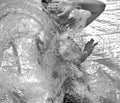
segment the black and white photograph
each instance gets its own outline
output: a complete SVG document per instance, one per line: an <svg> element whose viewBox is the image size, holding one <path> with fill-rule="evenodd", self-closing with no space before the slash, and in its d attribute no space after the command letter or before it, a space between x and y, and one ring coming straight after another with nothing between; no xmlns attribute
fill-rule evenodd
<svg viewBox="0 0 120 103"><path fill-rule="evenodd" d="M0 0L0 103L120 103L120 0Z"/></svg>

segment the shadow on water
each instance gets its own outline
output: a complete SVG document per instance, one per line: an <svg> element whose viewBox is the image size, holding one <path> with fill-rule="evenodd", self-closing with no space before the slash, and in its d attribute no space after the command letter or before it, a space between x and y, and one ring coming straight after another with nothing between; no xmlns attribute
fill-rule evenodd
<svg viewBox="0 0 120 103"><path fill-rule="evenodd" d="M97 59L93 60L93 61L103 65L107 67L111 70L118 71L120 74L120 67L119 63L113 62L115 61L110 58L105 58L105 54L98 54L100 55L94 54L94 56L98 56L102 58L101 59Z"/></svg>
<svg viewBox="0 0 120 103"><path fill-rule="evenodd" d="M100 55L99 53L99 55L95 54L95 56L99 56L103 58L101 59L97 59L93 60L93 61L103 65L106 67L107 67L111 70L114 71L119 74L120 77L120 65L112 60L111 58L105 58L105 55L103 54ZM120 91L120 79L118 78L116 78L108 73L101 69L100 70L101 73L106 75L111 81L112 82L114 83L115 87L117 87ZM117 77L117 74L116 75Z"/></svg>

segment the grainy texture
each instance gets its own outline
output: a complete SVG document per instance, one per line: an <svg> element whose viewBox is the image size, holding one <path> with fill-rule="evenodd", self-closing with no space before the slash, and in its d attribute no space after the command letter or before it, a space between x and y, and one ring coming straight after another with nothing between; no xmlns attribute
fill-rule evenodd
<svg viewBox="0 0 120 103"><path fill-rule="evenodd" d="M114 103L119 103L120 101L120 94L119 96L120 90L120 50L120 0L101 0L104 1L107 5L105 11L92 23L87 27L85 29L83 32L83 34L81 33L82 36L81 41L83 41L82 45L86 42L85 41L89 40L93 37L95 41L99 42L96 48L93 53L87 60L83 65L84 67L85 65L86 70L89 74L93 74L89 78L93 81L90 82L91 86L93 85L93 89L99 92L100 93L106 93L111 94L111 98L112 98ZM112 91L110 93L106 92L108 91ZM96 86L94 86L95 83ZM111 86L112 84L113 86L113 87ZM109 82L114 82L112 83ZM96 80L98 81L95 81ZM102 88L104 89L101 89ZM118 89L115 89L116 88Z"/></svg>
<svg viewBox="0 0 120 103"><path fill-rule="evenodd" d="M107 2L107 7L103 14L98 18L82 32L80 31L76 34L75 39L83 49L87 41L92 38L100 43L95 49L93 54L84 62L82 66L79 65L79 68L70 61L70 59L75 60L79 55L74 55L74 50L82 52L81 49L76 48L78 46L74 41L74 43L68 38L60 37L66 41L64 42L62 47L64 46L69 48L66 57L63 55L67 60L66 62L64 58L57 58L61 55L57 55L57 53L60 53L58 47L60 46L56 38L57 38L59 34L57 26L53 20L50 19L46 13L42 11L42 7L39 0L16 0L10 0L9 1L0 0L1 4L2 11L0 11L1 18L0 25L0 57L4 58L0 58L0 62L2 62L0 69L0 102L17 103L48 103L48 101L56 103L61 103L64 97L68 94L67 100L80 103L78 101L86 103L120 103L120 79L119 56L119 10L117 10L119 7L119 1L112 1ZM74 16L75 17L81 17L77 10ZM10 3L9 7L7 4L3 9L2 6L6 4ZM73 24L71 23L69 24L65 29ZM70 32L64 36L67 37ZM78 32L74 31L70 34ZM85 21L79 23L84 23L85 25ZM1 44L5 44L4 46ZM84 13L85 11L81 12ZM71 55L68 54L71 53Z"/></svg>

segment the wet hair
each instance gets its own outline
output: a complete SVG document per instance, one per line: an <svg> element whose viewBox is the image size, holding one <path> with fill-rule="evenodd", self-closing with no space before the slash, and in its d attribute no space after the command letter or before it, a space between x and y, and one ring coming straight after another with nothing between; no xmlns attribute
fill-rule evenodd
<svg viewBox="0 0 120 103"><path fill-rule="evenodd" d="M52 2L52 0L41 0L43 3L48 4Z"/></svg>

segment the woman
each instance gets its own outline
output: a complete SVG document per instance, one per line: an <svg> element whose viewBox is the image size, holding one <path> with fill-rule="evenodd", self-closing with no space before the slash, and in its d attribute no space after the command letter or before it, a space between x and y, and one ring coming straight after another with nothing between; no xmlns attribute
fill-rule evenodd
<svg viewBox="0 0 120 103"><path fill-rule="evenodd" d="M72 42L66 39L72 35L72 36L78 31L80 32L83 28L87 26L97 18L104 10L106 6L107 5L102 2L97 0L52 0L47 0L43 2L47 5L46 8L48 12L58 25L61 36L61 37L63 41L64 46L68 45L68 43L70 48L72 47L70 46ZM84 51L80 57L82 59L79 61L83 62L85 61L87 57L91 54L94 48L97 44L96 42L94 45L94 41L92 38L85 46L85 47ZM64 58L66 56L62 54ZM73 53L74 55L76 54L74 53ZM65 50L64 52L66 53ZM80 50L79 53L81 52ZM71 15L73 16L70 16ZM69 59L70 61L70 58Z"/></svg>
<svg viewBox="0 0 120 103"><path fill-rule="evenodd" d="M73 32L76 26L72 25L79 19L76 15L80 17L79 10L81 6L85 10L89 9L89 11L96 12L90 9L92 5L89 3L81 3L81 4L77 1L60 1L62 2L54 1L44 1L43 4L45 4L43 9L50 15L48 15L42 10L41 3L36 0L0 0L1 13L0 14L1 19L0 22L0 61L2 64L0 70L0 86L1 84L0 91L0 103L6 102L17 103L49 103L47 100L51 101L54 100L54 103L61 103L64 95L68 89L72 90L71 88L66 88L66 85L68 85L67 87L71 87L72 82L74 82L71 78L75 79L76 87L78 83L82 88L84 83L79 83L79 81L85 82L82 79L78 81L77 80L81 72L77 70L70 62L62 62L60 57L59 59L55 56L56 50L59 46L54 45L54 39L57 33L58 33L52 21L54 21L59 30L64 31L60 34L68 33L70 27ZM83 59L79 60L82 62L90 55L95 45L93 40L92 40L86 44L85 51L88 51L87 54L83 53ZM60 8L50 11L51 4L54 9L52 4L56 4L52 2L58 2L56 3ZM88 18L86 26L96 18L91 16L92 19ZM74 9L76 14L69 18L69 15ZM74 57L69 56L74 62ZM74 44L68 37L71 44ZM75 55L79 54L79 50ZM67 39L64 40L67 44ZM72 65L74 69L70 68ZM87 92L87 87L85 84L86 90ZM97 4L91 3L95 5ZM54 19L50 18L54 17ZM78 90L74 90L76 92ZM71 52L74 53L74 51ZM74 45L73 46L74 49Z"/></svg>

